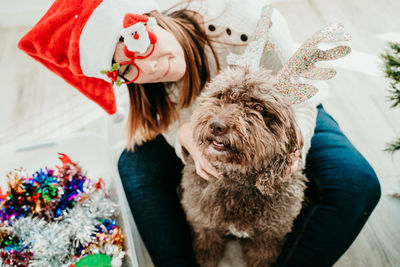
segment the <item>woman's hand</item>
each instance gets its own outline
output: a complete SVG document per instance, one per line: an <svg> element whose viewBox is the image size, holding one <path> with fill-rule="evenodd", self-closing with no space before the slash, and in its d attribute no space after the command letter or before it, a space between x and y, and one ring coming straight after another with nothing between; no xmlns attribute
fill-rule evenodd
<svg viewBox="0 0 400 267"><path fill-rule="evenodd" d="M221 178L221 176L218 172L202 154L197 145L194 141L192 135L192 130L189 123L183 123L179 129L178 134L178 140L181 145L187 150L192 157L195 163L196 173L201 177L206 180L210 179L209 174L217 178Z"/></svg>

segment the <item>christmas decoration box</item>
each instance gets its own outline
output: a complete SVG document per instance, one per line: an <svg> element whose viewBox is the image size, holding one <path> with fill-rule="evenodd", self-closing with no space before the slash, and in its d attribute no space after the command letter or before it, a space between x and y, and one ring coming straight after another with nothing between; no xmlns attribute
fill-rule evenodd
<svg viewBox="0 0 400 267"><path fill-rule="evenodd" d="M119 208L119 212L117 216L117 223L123 233L125 256L123 260L122 266L151 266L148 254L141 240L132 215L118 174L116 161L113 157L105 139L98 135L90 133L81 133L58 139L17 147L9 145L0 147L0 184L4 194L8 187L7 182L7 174L14 169L24 168L28 176L41 169L45 170L46 167L54 170L58 166L62 166L58 153L66 154L72 161L80 166L90 180L95 184L100 177L104 182L106 188L111 200L116 203Z"/></svg>

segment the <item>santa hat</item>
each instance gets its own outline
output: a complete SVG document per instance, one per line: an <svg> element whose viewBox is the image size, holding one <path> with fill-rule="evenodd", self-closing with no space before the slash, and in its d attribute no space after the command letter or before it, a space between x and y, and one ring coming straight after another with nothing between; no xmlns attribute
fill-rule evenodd
<svg viewBox="0 0 400 267"><path fill-rule="evenodd" d="M111 79L100 72L110 68L116 45L121 35L125 14L129 13L144 14L159 9L157 3L152 0L137 1L133 0L56 0L47 12L35 26L20 40L18 47L58 75L89 98L101 106L107 113L112 114L116 112L116 102Z"/></svg>

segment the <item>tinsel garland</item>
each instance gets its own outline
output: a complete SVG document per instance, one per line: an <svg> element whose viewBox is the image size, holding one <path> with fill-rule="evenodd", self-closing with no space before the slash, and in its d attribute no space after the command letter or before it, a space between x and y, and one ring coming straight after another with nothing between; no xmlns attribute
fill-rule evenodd
<svg viewBox="0 0 400 267"><path fill-rule="evenodd" d="M58 172L51 169L41 169L29 178L22 169L11 172L8 176L8 182L9 188L0 201L0 266L58 266L72 266L87 255L102 254L112 257L112 266L120 266L125 253L123 246L123 234L115 218L118 212L118 207L107 195L101 180L93 185L79 165L72 162L65 154L60 154L63 165L57 168Z"/></svg>

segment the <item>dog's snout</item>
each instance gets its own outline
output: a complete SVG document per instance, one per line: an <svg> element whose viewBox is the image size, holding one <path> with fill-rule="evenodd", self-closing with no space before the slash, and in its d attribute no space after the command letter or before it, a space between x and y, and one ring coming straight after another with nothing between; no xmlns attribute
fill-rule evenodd
<svg viewBox="0 0 400 267"><path fill-rule="evenodd" d="M227 132L228 128L228 127L224 122L216 120L213 121L212 120L209 126L212 134L217 135L221 135Z"/></svg>

